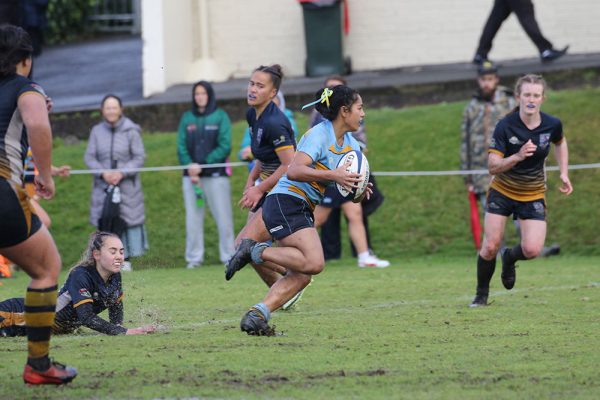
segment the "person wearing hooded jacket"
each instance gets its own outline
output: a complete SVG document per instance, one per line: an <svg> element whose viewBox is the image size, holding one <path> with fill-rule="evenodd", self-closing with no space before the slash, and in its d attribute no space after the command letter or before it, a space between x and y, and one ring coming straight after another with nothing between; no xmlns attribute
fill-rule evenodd
<svg viewBox="0 0 600 400"><path fill-rule="evenodd" d="M126 223L127 227L123 233L118 232L125 248L125 262L122 269L126 271L131 269L129 258L143 255L149 246L145 226L145 219L144 196L139 172L118 171L118 169L140 168L144 166L145 154L144 146L141 137L141 127L123 115L122 99L109 93L103 100L101 106L103 121L92 128L84 158L86 165L93 170L104 170L104 172L94 174L93 186L91 198L90 221L93 226L98 227L102 212L107 188L112 185L119 188L120 195L119 216Z"/></svg>
<svg viewBox="0 0 600 400"><path fill-rule="evenodd" d="M219 236L219 254L221 262L226 263L234 251L234 239L233 216L231 201L231 187L226 167L202 168L201 165L226 163L231 150L231 124L227 113L216 105L216 98L211 84L201 80L192 87L192 107L182 115L178 128L177 149L180 163L189 167L183 171L182 187L186 214L186 246L185 257L188 269L192 269L202 264L204 260L204 202L208 205L217 225Z"/></svg>

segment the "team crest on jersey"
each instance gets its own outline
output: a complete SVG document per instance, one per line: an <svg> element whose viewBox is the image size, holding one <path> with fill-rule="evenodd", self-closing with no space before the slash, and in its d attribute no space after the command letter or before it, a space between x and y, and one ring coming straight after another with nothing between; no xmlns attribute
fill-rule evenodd
<svg viewBox="0 0 600 400"><path fill-rule="evenodd" d="M261 128L259 128L257 132L257 142L260 142L263 134L263 129Z"/></svg>
<svg viewBox="0 0 600 400"><path fill-rule="evenodd" d="M89 291L85 288L81 288L80 290L79 288L79 293L81 296L90 298L92 297Z"/></svg>
<svg viewBox="0 0 600 400"><path fill-rule="evenodd" d="M547 147L548 147L550 140L550 133L543 133L545 134L540 134L539 141L539 146L544 149Z"/></svg>
<svg viewBox="0 0 600 400"><path fill-rule="evenodd" d="M285 142L285 138L286 139L284 135L281 135L279 138L274 140L273 143L274 146L277 146Z"/></svg>
<svg viewBox="0 0 600 400"><path fill-rule="evenodd" d="M513 136L509 139L509 143L513 144L514 145L520 145L524 143L515 136Z"/></svg>

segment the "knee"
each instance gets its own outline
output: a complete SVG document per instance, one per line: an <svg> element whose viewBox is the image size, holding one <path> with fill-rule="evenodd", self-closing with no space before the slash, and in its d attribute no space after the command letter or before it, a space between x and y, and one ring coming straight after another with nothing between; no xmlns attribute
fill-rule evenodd
<svg viewBox="0 0 600 400"><path fill-rule="evenodd" d="M523 255L528 259L536 258L541 253L542 247L543 246L537 245L525 244L521 246L522 248Z"/></svg>
<svg viewBox="0 0 600 400"><path fill-rule="evenodd" d="M485 259L490 259L496 256L499 250L500 244L500 242L484 240L483 244L482 245L480 255Z"/></svg>
<svg viewBox="0 0 600 400"><path fill-rule="evenodd" d="M323 270L325 262L323 257L320 258L322 259L307 260L306 268L303 272L310 275L315 275L319 274Z"/></svg>

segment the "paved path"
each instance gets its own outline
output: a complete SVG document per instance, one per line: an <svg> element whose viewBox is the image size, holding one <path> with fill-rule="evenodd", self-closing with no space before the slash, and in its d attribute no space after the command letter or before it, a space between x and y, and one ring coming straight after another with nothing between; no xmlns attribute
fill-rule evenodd
<svg viewBox="0 0 600 400"><path fill-rule="evenodd" d="M142 95L142 69L141 65L142 41L139 37L126 36L105 38L104 39L48 48L35 61L34 77L54 100L55 112L97 109L103 96L108 93L114 93L121 96L126 105L185 103L190 100L190 85L177 85L170 88L164 93L144 99ZM371 89L467 80L475 78L475 67L469 63L455 63L451 64L408 67L391 70L360 72L348 76L349 85L359 90L367 88ZM527 59L505 61L500 64L504 76L516 75L531 72L542 73L552 71L600 67L600 53L593 54L569 54L553 63L541 64L538 57ZM286 79L282 90L287 94L303 94L312 95L323 79L299 77ZM219 99L244 99L247 78L218 83L214 85L216 94Z"/></svg>

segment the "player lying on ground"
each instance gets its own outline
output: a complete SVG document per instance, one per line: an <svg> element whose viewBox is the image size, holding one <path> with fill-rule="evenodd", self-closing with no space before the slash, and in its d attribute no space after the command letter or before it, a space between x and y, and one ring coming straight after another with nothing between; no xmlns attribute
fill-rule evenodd
<svg viewBox="0 0 600 400"><path fill-rule="evenodd" d="M155 331L155 327L151 325L128 329L122 326L123 318L123 295L120 269L124 260L124 249L120 238L115 234L103 232L97 232L92 234L87 248L78 265L71 270L65 283L59 293L56 308L56 317L52 328L53 332L61 334L74 332L77 328L84 326L102 333L110 335L126 334L130 335L150 333ZM23 298L11 298L0 303L0 336L26 336L24 313L25 307ZM110 322L103 319L97 315L108 308Z"/></svg>

